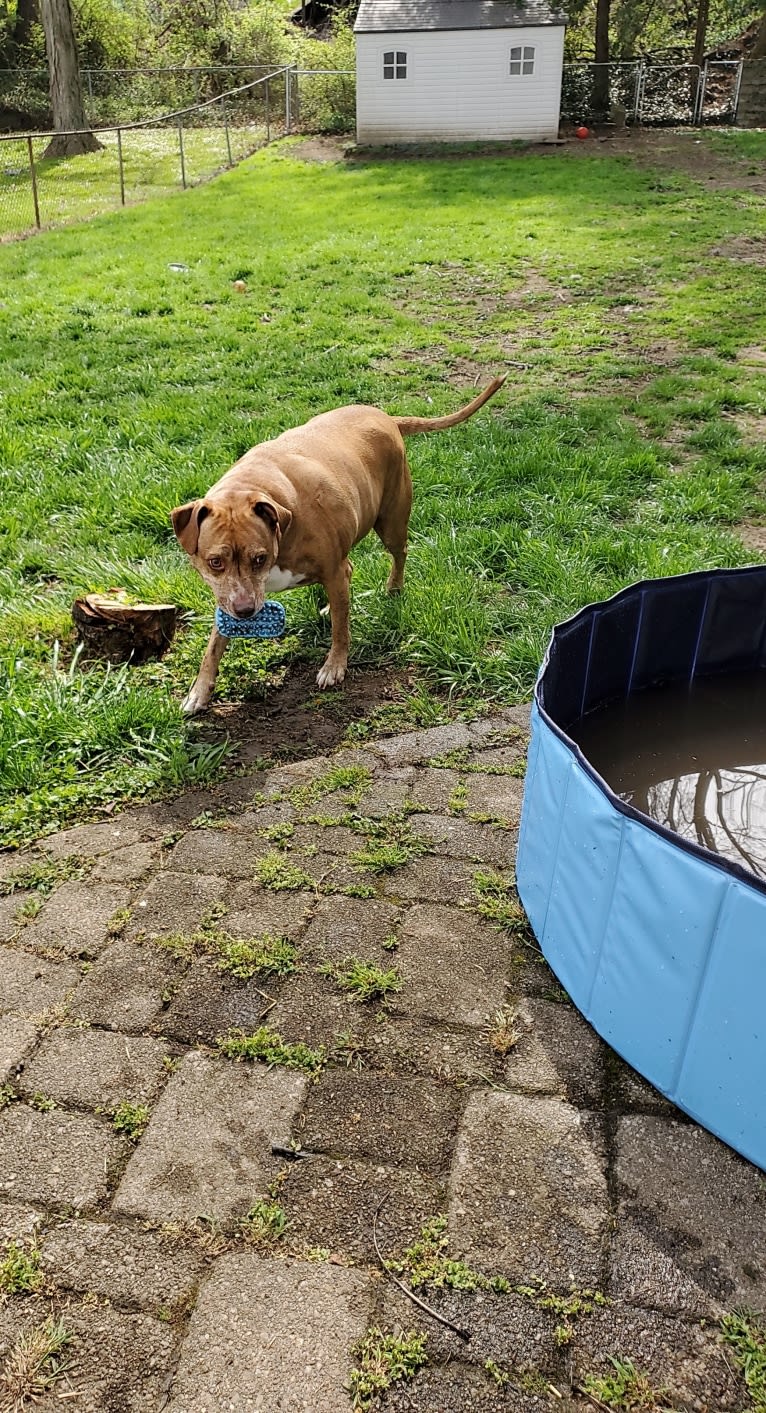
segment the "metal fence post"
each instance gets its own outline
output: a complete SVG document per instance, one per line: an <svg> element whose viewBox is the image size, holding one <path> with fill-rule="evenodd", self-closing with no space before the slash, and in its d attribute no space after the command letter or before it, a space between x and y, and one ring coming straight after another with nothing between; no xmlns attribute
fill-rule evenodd
<svg viewBox="0 0 766 1413"><path fill-rule="evenodd" d="M267 146L270 142L270 102L269 81L266 77L265 84L265 98L266 120L266 140Z"/></svg>
<svg viewBox="0 0 766 1413"><path fill-rule="evenodd" d="M117 140L118 156L121 206L125 207L125 193L122 136L121 130L118 126L117 131Z"/></svg>
<svg viewBox="0 0 766 1413"><path fill-rule="evenodd" d="M229 167L234 166L233 161L230 134L228 122L228 114L225 94L221 99L223 119Z"/></svg>
<svg viewBox="0 0 766 1413"><path fill-rule="evenodd" d="M739 63L735 86L735 90L733 102L732 123L736 123L743 72L743 60L740 60Z"/></svg>
<svg viewBox="0 0 766 1413"><path fill-rule="evenodd" d="M34 209L36 227L40 230L41 224L34 156L32 137L28 134L27 142Z"/></svg>
<svg viewBox="0 0 766 1413"><path fill-rule="evenodd" d="M642 58L638 66L634 110L634 123L640 123L643 97L643 91L645 80L645 60Z"/></svg>
<svg viewBox="0 0 766 1413"><path fill-rule="evenodd" d="M291 131L291 70L288 66L285 70L285 134L289 135Z"/></svg>
<svg viewBox="0 0 766 1413"><path fill-rule="evenodd" d="M179 119L178 126L179 149L181 173L182 187L186 190L186 176L183 137L183 130L182 123Z"/></svg>

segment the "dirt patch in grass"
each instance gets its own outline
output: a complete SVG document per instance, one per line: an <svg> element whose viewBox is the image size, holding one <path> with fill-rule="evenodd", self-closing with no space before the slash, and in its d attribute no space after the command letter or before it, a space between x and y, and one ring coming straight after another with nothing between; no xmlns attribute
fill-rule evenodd
<svg viewBox="0 0 766 1413"><path fill-rule="evenodd" d="M307 758L330 751L342 742L351 723L368 718L381 706L402 700L407 687L407 675L402 673L397 676L388 671L351 670L342 689L331 693L321 693L316 685L316 666L291 669L283 685L267 688L263 700L258 702L234 703L216 699L204 722L201 733L206 740L216 741L228 736L236 744L238 757L243 764L249 764L260 758L278 757L288 759Z"/></svg>
<svg viewBox="0 0 766 1413"><path fill-rule="evenodd" d="M349 137L313 136L304 139L292 146L290 150L290 156L295 159L308 162L324 163L341 162L346 158L349 145Z"/></svg>
<svg viewBox="0 0 766 1413"><path fill-rule="evenodd" d="M740 539L751 554L754 562L766 562L766 524L757 524L749 522L744 522L736 526L736 532Z"/></svg>
<svg viewBox="0 0 766 1413"><path fill-rule="evenodd" d="M739 235L731 237L721 244L712 248L710 253L714 256L740 263L748 263L766 267L766 238Z"/></svg>

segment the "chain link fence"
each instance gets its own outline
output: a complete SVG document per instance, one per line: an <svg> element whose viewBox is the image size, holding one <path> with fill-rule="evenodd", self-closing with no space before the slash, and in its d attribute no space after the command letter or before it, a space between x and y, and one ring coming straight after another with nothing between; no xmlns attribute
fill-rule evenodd
<svg viewBox="0 0 766 1413"><path fill-rule="evenodd" d="M153 196L166 195L209 178L291 130L291 106L294 83L287 69L281 69L201 103L136 122L98 128L94 132L101 146L97 152L62 160L45 157L53 132L0 135L0 238L16 236L42 226L54 226L100 214Z"/></svg>
<svg viewBox="0 0 766 1413"><path fill-rule="evenodd" d="M703 66L681 63L665 63L637 60L599 64L583 61L564 64L560 120L565 123L607 121L619 112L626 122L651 126L713 123L726 124L735 121L741 73L741 60L706 61Z"/></svg>

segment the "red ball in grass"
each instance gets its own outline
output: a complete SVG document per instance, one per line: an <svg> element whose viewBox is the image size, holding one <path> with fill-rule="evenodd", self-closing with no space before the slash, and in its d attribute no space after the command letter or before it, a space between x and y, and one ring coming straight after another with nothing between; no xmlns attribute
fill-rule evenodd
<svg viewBox="0 0 766 1413"><path fill-rule="evenodd" d="M575 135L578 139L583 140L587 139L590 134L589 130L585 125L577 127Z"/></svg>

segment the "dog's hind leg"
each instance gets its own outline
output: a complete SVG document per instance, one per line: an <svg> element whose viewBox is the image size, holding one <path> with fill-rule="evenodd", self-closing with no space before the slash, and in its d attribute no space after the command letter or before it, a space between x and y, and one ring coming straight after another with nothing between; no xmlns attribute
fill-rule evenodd
<svg viewBox="0 0 766 1413"><path fill-rule="evenodd" d="M193 715L205 710L211 701L220 662L230 640L220 634L214 626L195 682L182 705L182 710L185 715Z"/></svg>
<svg viewBox="0 0 766 1413"><path fill-rule="evenodd" d="M394 495L389 497L382 508L375 524L374 529L384 546L392 556L393 562L385 590L392 595L402 592L407 550L408 526L412 503L412 483L405 459L404 474Z"/></svg>
<svg viewBox="0 0 766 1413"><path fill-rule="evenodd" d="M332 629L332 645L329 653L317 676L317 683L321 690L339 685L345 679L350 641L349 624L350 603L349 598L349 587L352 571L352 567L349 560L345 559L333 574L324 579L324 586L329 598Z"/></svg>

